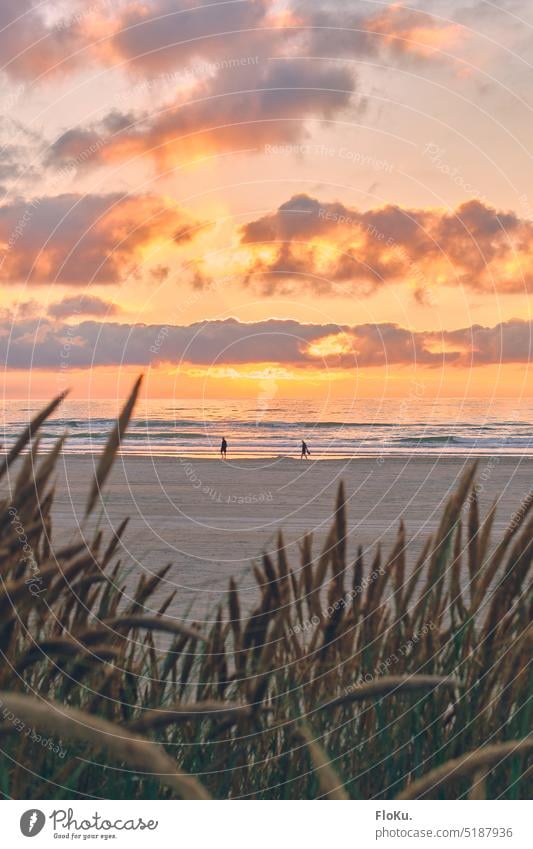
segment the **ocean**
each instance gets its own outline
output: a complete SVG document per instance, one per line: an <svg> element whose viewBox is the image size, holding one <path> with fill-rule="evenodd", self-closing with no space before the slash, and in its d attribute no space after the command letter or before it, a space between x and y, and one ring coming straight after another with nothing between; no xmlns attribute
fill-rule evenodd
<svg viewBox="0 0 533 849"><path fill-rule="evenodd" d="M311 460L380 455L533 455L533 399L468 400L448 398L431 401L413 396L405 399L381 401L330 401L327 407L317 402L276 399L220 401L156 399L139 403L121 449L123 454L205 457L218 456L222 435L228 440L228 458L299 456L301 439L305 439L311 451ZM121 405L113 400L74 401L68 399L43 426L41 446L44 451L60 436L67 432L66 452L80 454L99 452L104 445ZM2 410L2 443L4 452L12 444L22 429L47 402L5 400Z"/></svg>

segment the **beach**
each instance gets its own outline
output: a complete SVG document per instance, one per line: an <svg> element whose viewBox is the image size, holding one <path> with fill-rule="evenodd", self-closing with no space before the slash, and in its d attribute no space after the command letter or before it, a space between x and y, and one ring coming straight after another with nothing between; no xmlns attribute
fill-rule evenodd
<svg viewBox="0 0 533 849"><path fill-rule="evenodd" d="M332 519L338 484L344 482L347 504L349 557L354 557L359 544L368 555L379 541L386 554L393 543L400 519L404 522L409 543L407 567L411 569L428 535L438 527L444 504L470 460L466 457L370 457L348 460L301 461L287 458L223 461L174 457L118 456L105 486L103 503L86 526L82 516L98 455L83 456L65 454L60 460L53 516L56 545L65 543L81 532L89 537L97 524L106 539L125 517L130 517L120 556L127 571L126 587L134 586L140 573L149 576L168 563L173 564L154 602L161 603L169 591L177 591L169 612L186 620L208 618L224 599L230 576L237 578L245 599L249 586L250 604L255 598L254 581L248 578L251 562L265 551L275 551L278 530L283 532L291 564L298 564L298 547L306 531L313 534L315 554L323 544ZM478 497L482 516L495 499L499 502L493 536L498 540L531 490L533 463L532 458L495 456L478 457Z"/></svg>

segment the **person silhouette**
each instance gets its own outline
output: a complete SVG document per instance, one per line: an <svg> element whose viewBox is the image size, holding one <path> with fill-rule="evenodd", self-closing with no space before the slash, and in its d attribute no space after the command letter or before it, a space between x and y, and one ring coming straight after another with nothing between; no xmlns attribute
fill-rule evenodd
<svg viewBox="0 0 533 849"><path fill-rule="evenodd" d="M224 436L222 439L221 446L220 450L221 458L225 459L226 458L227 448L227 442Z"/></svg>
<svg viewBox="0 0 533 849"><path fill-rule="evenodd" d="M301 446L301 455L300 459L307 459L308 456L310 456L310 451L305 441L303 440L302 439Z"/></svg>

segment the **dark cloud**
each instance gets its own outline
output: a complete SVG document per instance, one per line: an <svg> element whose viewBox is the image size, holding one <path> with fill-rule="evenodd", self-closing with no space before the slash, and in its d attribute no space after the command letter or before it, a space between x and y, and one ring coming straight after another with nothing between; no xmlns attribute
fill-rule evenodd
<svg viewBox="0 0 533 849"><path fill-rule="evenodd" d="M273 44L280 36L274 32L269 32L267 28L273 0L247 0L243 2L228 2L224 0L181 0L152 0L151 5L132 3L117 14L117 25L109 40L109 51L136 71L146 74L160 73L171 68L187 67L192 61L200 59L214 61L242 55L244 45L248 55Z"/></svg>
<svg viewBox="0 0 533 849"><path fill-rule="evenodd" d="M520 293L533 291L533 224L511 212L499 211L477 200L466 202L450 213L443 210L402 208L394 205L363 211L337 203L321 203L315 198L301 193L280 206L277 211L244 225L241 230L241 243L251 249L247 281L259 281L271 291L297 289L305 285L334 292L338 283L362 293L371 292L391 282L405 281L412 285L419 300L427 300L428 290L443 285L463 286L481 292ZM264 245L270 247L270 256L265 258Z"/></svg>
<svg viewBox="0 0 533 849"><path fill-rule="evenodd" d="M26 281L32 283L52 282L85 286L89 282L106 283L120 283L143 256L145 249L154 241L165 241L177 245L191 240L204 225L196 221L170 201L154 195L126 195L116 193L104 195L85 195L71 194L14 201L0 206L0 283Z"/></svg>
<svg viewBox="0 0 533 849"><path fill-rule="evenodd" d="M76 295L63 298L60 302L55 303L50 306L47 311L49 316L56 319L62 319L74 316L112 316L117 314L118 308L114 303L92 295Z"/></svg>
<svg viewBox="0 0 533 849"><path fill-rule="evenodd" d="M166 165L181 156L194 155L204 152L243 149L261 149L265 143L296 142L307 136L309 119L329 119L350 105L354 94L354 76L350 70L315 61L285 59L241 68L232 78L232 86L217 76L199 85L189 97L178 98L174 103L157 112L143 112L134 117L114 112L95 126L69 129L50 146L47 156L47 164L60 168L73 161L87 167L128 159L144 153ZM83 151L90 151L90 155L82 156Z"/></svg>
<svg viewBox="0 0 533 849"><path fill-rule="evenodd" d="M490 327L475 326L439 333L425 331L415 332L391 323L339 326L334 324L312 325L274 319L247 324L232 319L198 323L188 326L131 324L89 321L61 325L47 320L31 319L12 321L6 315L0 323L0 354L8 367L22 369L36 368L55 369L65 360L70 368L122 365L149 366L161 363L184 364L202 367L247 364L272 363L294 367L333 368L351 370L358 367L403 366L418 365L432 367L448 364L460 367L505 363L528 363L531 358L533 322L513 320Z"/></svg>
<svg viewBox="0 0 533 849"><path fill-rule="evenodd" d="M484 365L510 362L527 364L531 362L533 350L533 321L513 320L501 323L492 328L475 325L469 328L448 332L444 334L427 334L432 336L435 344L442 344L448 349L456 348L463 351L458 361L462 364Z"/></svg>

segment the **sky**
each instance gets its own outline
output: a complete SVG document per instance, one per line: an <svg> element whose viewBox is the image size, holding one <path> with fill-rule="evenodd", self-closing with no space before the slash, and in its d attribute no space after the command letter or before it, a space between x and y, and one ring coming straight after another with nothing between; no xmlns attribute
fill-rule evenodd
<svg viewBox="0 0 533 849"><path fill-rule="evenodd" d="M148 397L254 398L267 385L288 399L404 397L423 385L425 397L532 397L533 202L532 119L533 6L525 0L428 0L414 4L373 0L97 0L50 2L3 0L0 6L0 340L5 398L46 398L67 387L74 397L123 397L141 371Z"/></svg>

